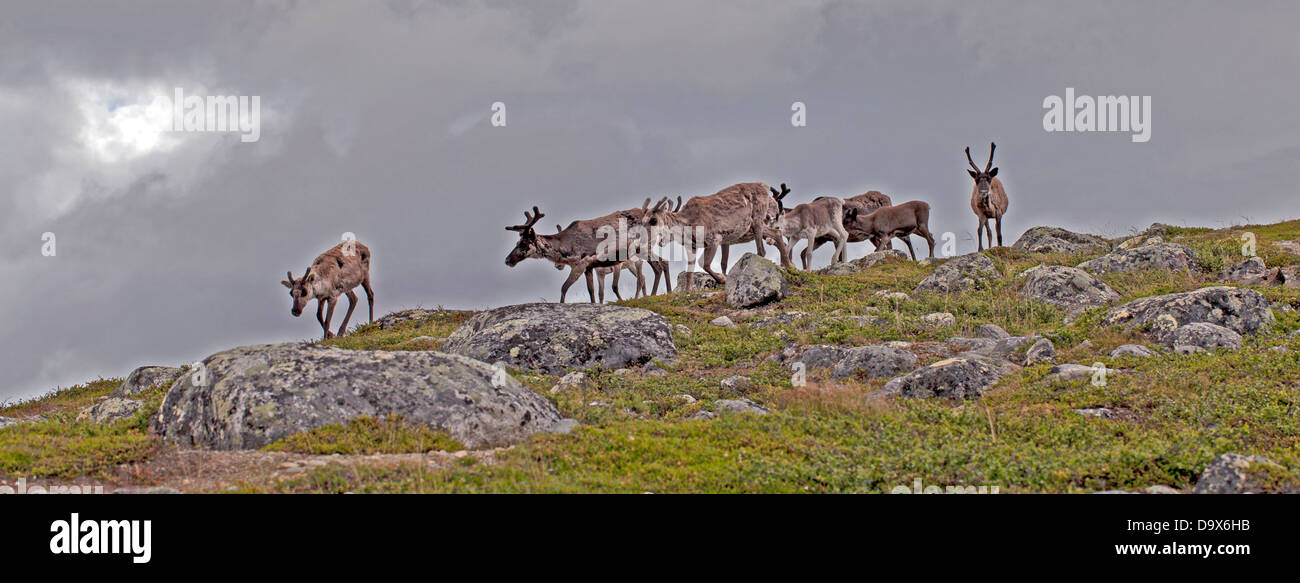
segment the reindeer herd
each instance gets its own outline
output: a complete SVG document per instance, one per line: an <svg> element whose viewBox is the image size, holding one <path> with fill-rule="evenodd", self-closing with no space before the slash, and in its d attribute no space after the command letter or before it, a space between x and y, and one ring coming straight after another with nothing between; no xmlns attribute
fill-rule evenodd
<svg viewBox="0 0 1300 583"><path fill-rule="evenodd" d="M734 184L715 193L688 199L664 197L653 205L648 197L640 207L622 210L598 218L575 221L551 234L539 234L534 227L545 216L536 205L524 213L525 222L505 228L518 233L520 239L504 261L511 268L529 257L552 262L557 270L570 269L561 289L560 302L564 302L569 288L582 276L592 303L604 301L604 277L613 274L613 293L619 300L619 274L626 269L636 277L636 298L646 294L643 266L649 264L655 278L649 293L656 295L661 277L668 293L673 292L668 262L659 250L674 243L686 250L687 272L696 263L720 285L724 284L730 245L754 242L758 256L766 256L765 242L777 248L782 266L793 269L792 248L801 241L805 243L800 255L802 269L810 270L814 250L828 242L835 244L831 265L845 261L847 243L869 241L877 251L891 247L893 238L901 238L916 261L911 235L923 237L933 259L935 242L927 224L931 205L919 200L894 205L889 197L875 190L848 198L824 196L787 208L784 200L791 190L783 183L778 190L759 182ZM333 337L329 324L339 295L347 295L350 304L338 333L343 335L358 298L352 290L359 285L366 290L372 322L374 296L369 284L370 250L354 241L342 243L320 255L298 280L291 275L281 283L290 289L293 316L300 316L307 302L317 300L317 318L327 339ZM978 248L982 252L985 235L991 248L996 230L998 247L1002 245L1001 221L1008 208L1008 197L992 164L995 145L991 143L989 160L982 171L974 162L967 147L965 152L974 183L970 204L977 218ZM720 251L721 271L715 271L711 264ZM687 276L684 286L690 291L694 277Z"/></svg>

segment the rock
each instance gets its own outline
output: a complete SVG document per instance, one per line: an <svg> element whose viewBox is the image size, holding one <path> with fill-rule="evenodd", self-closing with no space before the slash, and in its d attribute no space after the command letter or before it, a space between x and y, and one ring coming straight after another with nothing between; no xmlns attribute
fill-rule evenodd
<svg viewBox="0 0 1300 583"><path fill-rule="evenodd" d="M1261 285L1267 283L1270 278L1270 271L1261 257L1251 257L1239 263L1223 269L1218 276L1221 281L1233 283L1240 283L1250 285Z"/></svg>
<svg viewBox="0 0 1300 583"><path fill-rule="evenodd" d="M1262 456L1227 453L1220 456L1207 466L1200 475L1193 489L1194 494L1227 494L1260 492L1260 487L1250 475L1251 468L1255 466L1278 466L1270 460Z"/></svg>
<svg viewBox="0 0 1300 583"><path fill-rule="evenodd" d="M751 253L747 253L728 271L725 285L727 302L734 308L747 308L781 300L788 295L788 283L781 269L771 261Z"/></svg>
<svg viewBox="0 0 1300 583"><path fill-rule="evenodd" d="M884 290L880 290L875 293L876 296L885 299L891 303L896 305L911 298L907 293Z"/></svg>
<svg viewBox="0 0 1300 583"><path fill-rule="evenodd" d="M990 340L985 343L979 344L970 350L972 354L1006 361L1021 366L1025 365L1028 350L1032 345L1043 338L1040 336L1010 336L1006 338L995 340Z"/></svg>
<svg viewBox="0 0 1300 583"><path fill-rule="evenodd" d="M438 315L441 311L429 310L415 308L394 312L381 317L376 322L381 330L387 330L401 324L408 322L414 322L421 323L430 319Z"/></svg>
<svg viewBox="0 0 1300 583"><path fill-rule="evenodd" d="M556 422L548 431L549 433L560 434L570 434L575 429L581 425L576 419L568 418L564 418Z"/></svg>
<svg viewBox="0 0 1300 583"><path fill-rule="evenodd" d="M876 251L865 256L851 261L842 262L817 271L817 273L835 275L846 275L860 272L888 260L907 260L910 256L901 250L889 249L888 250Z"/></svg>
<svg viewBox="0 0 1300 583"><path fill-rule="evenodd" d="M376 351L348 350L315 344L290 343L241 347L214 354L203 361L207 373L199 385L193 375L185 375L173 385L165 398L154 428L169 444L225 450L259 448L286 436L328 425L343 424L356 417L400 415L408 422L445 430L453 439L470 448L506 445L521 442L533 434L549 430L561 417L549 401L529 390L511 376L499 374L494 366L463 356L432 351Z"/></svg>
<svg viewBox="0 0 1300 583"><path fill-rule="evenodd" d="M1114 419L1118 416L1114 410L1104 407L1093 407L1095 408L1075 409L1073 411L1081 415L1101 418L1102 419Z"/></svg>
<svg viewBox="0 0 1300 583"><path fill-rule="evenodd" d="M990 338L972 338L955 337L947 339L946 344L955 351L971 351L987 355L991 353L997 341ZM1006 338L1010 338L1009 334Z"/></svg>
<svg viewBox="0 0 1300 583"><path fill-rule="evenodd" d="M749 323L748 326L752 328L763 328L794 324L810 316L805 312L791 311L793 312L781 312L758 319Z"/></svg>
<svg viewBox="0 0 1300 583"><path fill-rule="evenodd" d="M761 415L769 414L769 410L746 398L734 400L719 400L715 401L715 407L718 413L751 413Z"/></svg>
<svg viewBox="0 0 1300 583"><path fill-rule="evenodd" d="M1091 378L1095 375L1102 372L1107 376L1120 373L1121 371L1100 366L1090 366L1078 364L1062 364L1053 367L1043 379L1043 382L1048 383L1071 381L1083 378Z"/></svg>
<svg viewBox="0 0 1300 583"><path fill-rule="evenodd" d="M1143 492L1147 494L1180 494L1180 491L1167 485L1153 485L1143 489Z"/></svg>
<svg viewBox="0 0 1300 583"><path fill-rule="evenodd" d="M1110 352L1110 357L1130 356L1149 357L1155 355L1150 349L1144 346L1135 344L1126 344L1116 348Z"/></svg>
<svg viewBox="0 0 1300 583"><path fill-rule="evenodd" d="M6 417L0 416L0 428L3 428L18 424L21 420L13 418Z"/></svg>
<svg viewBox="0 0 1300 583"><path fill-rule="evenodd" d="M977 338L998 340L1010 337L1009 333L999 326L995 324L985 324L978 327L975 332Z"/></svg>
<svg viewBox="0 0 1300 583"><path fill-rule="evenodd" d="M704 420L711 419L715 416L713 412L705 410L700 410L684 418L690 420Z"/></svg>
<svg viewBox="0 0 1300 583"><path fill-rule="evenodd" d="M1241 335L1234 331L1219 325L1202 322L1194 322L1175 329L1164 341L1182 355L1188 346L1207 350L1211 350L1221 347L1236 350L1241 348L1243 340Z"/></svg>
<svg viewBox="0 0 1300 583"><path fill-rule="evenodd" d="M673 397L684 402L687 404L693 404L697 402L697 400L694 396L687 394L678 394Z"/></svg>
<svg viewBox="0 0 1300 583"><path fill-rule="evenodd" d="M1267 328L1273 324L1274 318L1267 299L1259 293L1249 289L1221 286L1203 288L1189 292L1181 292L1141 298L1110 309L1105 318L1106 323L1128 327L1149 325L1154 326L1161 315L1168 316L1179 326L1197 322L1206 322L1226 327L1244 335L1254 333Z"/></svg>
<svg viewBox="0 0 1300 583"><path fill-rule="evenodd" d="M798 357L798 362L802 362L807 369L824 368L832 366L836 364L844 358L847 349L839 346L825 345L814 345L803 350Z"/></svg>
<svg viewBox="0 0 1300 583"><path fill-rule="evenodd" d="M1113 272L1125 272L1143 270L1173 270L1194 269L1197 265L1195 251L1183 245L1164 242L1160 237L1152 237L1130 248L1120 247L1100 257L1081 263L1077 267L1093 274L1101 274Z"/></svg>
<svg viewBox="0 0 1300 583"><path fill-rule="evenodd" d="M967 399L980 397L995 384L1007 371L993 362L979 358L962 358L958 357L939 361L892 380L885 387L886 392L896 391L900 396L912 398L939 397L953 399Z"/></svg>
<svg viewBox="0 0 1300 583"><path fill-rule="evenodd" d="M933 329L948 327L956 325L956 319L953 314L946 312L937 312L924 315L919 318L920 321L925 327Z"/></svg>
<svg viewBox="0 0 1300 583"><path fill-rule="evenodd" d="M1074 253L1098 248L1107 249L1111 246L1105 239L1094 235L1075 233L1057 227L1045 226L1038 226L1025 231L1012 247L1026 252L1037 253Z"/></svg>
<svg viewBox="0 0 1300 583"><path fill-rule="evenodd" d="M184 373L183 369L178 367L156 366L143 366L135 369L128 376L110 395L114 397L128 397L137 395L154 388L165 387Z"/></svg>
<svg viewBox="0 0 1300 583"><path fill-rule="evenodd" d="M710 321L710 325L728 328L736 328L737 326L731 319L730 317L724 315Z"/></svg>
<svg viewBox="0 0 1300 583"><path fill-rule="evenodd" d="M1055 357L1054 345L1048 338L1040 338L1026 351L1023 363L1026 367L1043 362L1051 362Z"/></svg>
<svg viewBox="0 0 1300 583"><path fill-rule="evenodd" d="M916 356L909 351L879 345L855 347L847 350L842 360L836 364L831 374L832 378L838 379L853 376L860 375L867 379L880 378L888 378L900 375L915 368L918 360Z"/></svg>
<svg viewBox="0 0 1300 583"><path fill-rule="evenodd" d="M1103 282L1081 269L1062 266L1039 265L1020 274L1026 280L1019 293L1024 297L1062 307L1072 312L1078 312L1091 308L1109 304L1119 299L1120 295Z"/></svg>
<svg viewBox="0 0 1300 583"><path fill-rule="evenodd" d="M673 361L677 354L668 321L661 315L644 309L612 305L586 304L533 303L502 307L478 313L453 332L443 347L445 352L466 356L488 363L503 362L512 367L555 373L569 369L599 366L614 369L644 364L654 358Z"/></svg>
<svg viewBox="0 0 1300 583"><path fill-rule="evenodd" d="M563 391L577 389L589 389L594 387L595 383L588 374L582 371L574 371L563 376L559 380L549 391L553 394Z"/></svg>
<svg viewBox="0 0 1300 583"><path fill-rule="evenodd" d="M687 326L680 324L673 324L673 333L674 337L679 336L683 338L688 338L692 335L692 331Z"/></svg>
<svg viewBox="0 0 1300 583"><path fill-rule="evenodd" d="M682 291L687 289L687 281L691 282L691 289L694 291L717 288L718 284L716 280L706 272L702 271L681 271L677 277L677 290Z"/></svg>
<svg viewBox="0 0 1300 583"><path fill-rule="evenodd" d="M1296 255L1300 255L1300 240L1289 240L1285 241L1274 242L1273 245L1286 252Z"/></svg>
<svg viewBox="0 0 1300 583"><path fill-rule="evenodd" d="M733 375L723 379L720 383L721 388L728 393L741 394L748 392L752 386L751 380L748 377L740 375Z"/></svg>
<svg viewBox="0 0 1300 583"><path fill-rule="evenodd" d="M1090 350L1095 346L1093 342L1089 340L1084 340L1077 345L1078 349L1086 350Z"/></svg>
<svg viewBox="0 0 1300 583"><path fill-rule="evenodd" d="M122 397L110 396L82 410L77 416L77 420L86 420L98 424L109 423L132 417L138 412L142 405L139 401Z"/></svg>
<svg viewBox="0 0 1300 583"><path fill-rule="evenodd" d="M949 293L985 287L991 282L1000 279L1001 275L992 259L986 255L977 252L955 257L940 265L915 288L916 292L928 292Z"/></svg>

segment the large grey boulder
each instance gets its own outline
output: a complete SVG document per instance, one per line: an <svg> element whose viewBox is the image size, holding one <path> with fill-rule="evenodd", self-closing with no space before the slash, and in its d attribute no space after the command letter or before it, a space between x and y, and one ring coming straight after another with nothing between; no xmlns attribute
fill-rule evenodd
<svg viewBox="0 0 1300 583"><path fill-rule="evenodd" d="M1202 471L1192 491L1199 494L1224 494L1260 492L1259 485L1251 477L1251 468L1257 466L1277 466L1274 462L1262 456L1227 453L1218 457Z"/></svg>
<svg viewBox="0 0 1300 583"><path fill-rule="evenodd" d="M1021 295L1027 298L1063 307L1072 312L1076 312L1109 304L1119 299L1119 294L1100 280L1081 269L1071 267L1051 265L1039 265L1022 273L1025 282L1020 291Z"/></svg>
<svg viewBox="0 0 1300 583"><path fill-rule="evenodd" d="M771 261L751 253L747 253L728 271L725 285L727 302L734 308L747 308L765 304L785 298L789 293L787 280L780 267Z"/></svg>
<svg viewBox="0 0 1300 583"><path fill-rule="evenodd" d="M795 361L802 363L807 369L824 368L830 367L836 364L843 359L848 349L844 347L832 345L813 345L802 350Z"/></svg>
<svg viewBox="0 0 1300 583"><path fill-rule="evenodd" d="M886 394L898 394L904 397L913 398L935 397L955 399L979 398L1009 371L992 361L973 357L962 358L958 357L939 361L892 380L887 383L882 392Z"/></svg>
<svg viewBox="0 0 1300 583"><path fill-rule="evenodd" d="M915 368L918 359L912 352L882 345L855 347L847 350L843 358L832 370L831 376L836 379L859 375L868 379L893 377Z"/></svg>
<svg viewBox="0 0 1300 583"><path fill-rule="evenodd" d="M1159 237L1151 237L1129 248L1122 246L1100 257L1078 264L1079 268L1094 274L1101 274L1113 272L1126 272L1142 270L1178 270L1195 268L1197 264L1195 252L1190 248L1180 244L1168 243Z"/></svg>
<svg viewBox="0 0 1300 583"><path fill-rule="evenodd" d="M1073 253L1097 248L1108 249L1110 245L1105 239L1094 235L1075 233L1058 227L1044 226L1038 226L1025 231L1012 247L1019 250L1035 253Z"/></svg>
<svg viewBox="0 0 1300 583"><path fill-rule="evenodd" d="M1000 279L1001 275L992 259L986 255L976 252L952 258L936 268L932 273L922 280L914 290L918 292L927 291L931 292L948 293L985 287L993 281Z"/></svg>
<svg viewBox="0 0 1300 583"><path fill-rule="evenodd" d="M673 360L677 353L672 337L672 328L663 316L645 309L599 304L532 303L502 307L478 313L454 331L443 346L444 351L491 363L503 362L511 367L555 373L574 368L601 366L612 369L641 365L654 359Z"/></svg>
<svg viewBox="0 0 1300 583"><path fill-rule="evenodd" d="M167 442L183 446L225 450L259 448L286 436L364 416L401 415L406 421L447 431L453 439L470 448L513 444L553 427L562 419L550 402L531 391L510 376L485 363L461 356L432 351L371 351L347 350L315 344L292 343L241 347L214 354L203 361L203 368L178 380L167 393L154 426Z"/></svg>
<svg viewBox="0 0 1300 583"><path fill-rule="evenodd" d="M1257 291L1241 288L1218 286L1203 288L1188 292L1181 292L1141 298L1110 309L1105 318L1106 322L1113 325L1156 327L1161 315L1168 315L1179 327L1194 322L1206 322L1223 326L1242 334L1252 334L1273 325L1274 319L1269 301Z"/></svg>
<svg viewBox="0 0 1300 583"><path fill-rule="evenodd" d="M1218 276L1221 281L1233 283L1240 283L1250 285L1260 285L1268 283L1270 279L1270 271L1261 257L1250 257L1241 262L1223 269Z"/></svg>
<svg viewBox="0 0 1300 583"><path fill-rule="evenodd" d="M1220 347L1235 350L1242 348L1243 337L1235 331L1222 326L1205 322L1194 322L1174 329L1163 341L1179 353L1188 353L1200 350L1213 350Z"/></svg>
<svg viewBox="0 0 1300 583"><path fill-rule="evenodd" d="M99 424L110 423L132 417L138 412L142 405L141 401L115 396L109 396L84 409L78 414L77 419Z"/></svg>
<svg viewBox="0 0 1300 583"><path fill-rule="evenodd" d="M128 376L110 395L116 397L128 397L138 395L150 389L167 386L185 371L178 367L156 366L143 366L135 369Z"/></svg>

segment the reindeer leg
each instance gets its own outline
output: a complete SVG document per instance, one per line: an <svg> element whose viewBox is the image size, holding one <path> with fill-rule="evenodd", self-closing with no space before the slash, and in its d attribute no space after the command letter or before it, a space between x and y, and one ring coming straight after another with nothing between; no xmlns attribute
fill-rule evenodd
<svg viewBox="0 0 1300 583"><path fill-rule="evenodd" d="M571 286L582 275L583 271L578 265L570 265L571 270L569 275L566 279L562 286L560 299L560 303L565 303L565 299L567 291Z"/></svg>
<svg viewBox="0 0 1300 583"><path fill-rule="evenodd" d="M331 338L334 336L329 329L335 307L337 301L337 297L332 297L327 299L328 303L326 311L326 316L324 324L325 332L325 339Z"/></svg>
<svg viewBox="0 0 1300 583"><path fill-rule="evenodd" d="M721 245L721 259L720 263L721 267L721 271L725 274L727 272L729 249L729 245ZM761 245L760 247L760 255L761 253Z"/></svg>
<svg viewBox="0 0 1300 583"><path fill-rule="evenodd" d="M357 296L354 291L350 290L345 293L349 300L349 305L343 321L339 328L338 335L344 335L347 329L348 323L358 300Z"/></svg>
<svg viewBox="0 0 1300 583"><path fill-rule="evenodd" d="M836 231L836 236L835 240L836 246L836 250L835 254L832 258L832 264L846 261L846 247L848 240L848 235L847 230L843 229L842 227ZM816 248L814 247L814 252Z"/></svg>
<svg viewBox="0 0 1300 583"><path fill-rule="evenodd" d="M620 266L614 273L613 278L613 284L612 288L614 295L618 301L622 301L621 295L619 290L619 286L620 276L623 270Z"/></svg>
<svg viewBox="0 0 1300 583"><path fill-rule="evenodd" d="M713 257L718 251L719 244L715 242L709 242L704 248L701 258L699 262L705 272L712 276L719 285L725 285L726 280L724 276L714 271L711 265Z"/></svg>
<svg viewBox="0 0 1300 583"><path fill-rule="evenodd" d="M809 270L809 266L812 258L813 248L813 239L808 237L805 247L801 253L801 262L805 271ZM791 242L791 248L794 244L794 241Z"/></svg>
<svg viewBox="0 0 1300 583"><path fill-rule="evenodd" d="M672 288L671 290L672 283L668 260L659 260L658 263L663 274L666 291L665 293L672 293ZM656 287L656 294L657 292L657 285Z"/></svg>
<svg viewBox="0 0 1300 583"><path fill-rule="evenodd" d="M362 285L367 295L369 311L369 319L371 323L373 320L374 294L370 284L369 274L368 273L362 283Z"/></svg>
<svg viewBox="0 0 1300 583"><path fill-rule="evenodd" d="M323 312L325 305L325 300L318 298L318 307L316 315L319 324L323 329L326 336L324 337L328 338L329 330L326 324Z"/></svg>
<svg viewBox="0 0 1300 583"><path fill-rule="evenodd" d="M1002 222L1001 214L996 219L996 226L998 246L1001 247L1003 246L1003 242L1001 230ZM992 244L990 240L990 247Z"/></svg>
<svg viewBox="0 0 1300 583"><path fill-rule="evenodd" d="M635 268L635 272L637 279L637 291L633 298L647 296L644 272L644 261L637 261Z"/></svg>
<svg viewBox="0 0 1300 583"><path fill-rule="evenodd" d="M914 249L910 240L910 234L903 234L900 238L904 241L909 251L912 260L916 261Z"/></svg>
<svg viewBox="0 0 1300 583"><path fill-rule="evenodd" d="M928 230L928 228L918 228L917 232L926 239L929 247L929 258L934 258L934 250L935 244L934 239L932 235Z"/></svg>
<svg viewBox="0 0 1300 583"><path fill-rule="evenodd" d="M604 296L605 285L604 287L605 277L602 273L595 276L598 284L599 292L599 300L602 305L605 301ZM617 286L618 275L615 272L614 276L615 286ZM593 275L589 272L587 275L589 282L592 276Z"/></svg>
<svg viewBox="0 0 1300 583"><path fill-rule="evenodd" d="M983 233L987 226L987 219L981 216L977 225L977 251L983 251Z"/></svg>
<svg viewBox="0 0 1300 583"><path fill-rule="evenodd" d="M589 294L591 303L596 303L596 294L594 289L593 274L594 268L588 266L584 271L587 287Z"/></svg>

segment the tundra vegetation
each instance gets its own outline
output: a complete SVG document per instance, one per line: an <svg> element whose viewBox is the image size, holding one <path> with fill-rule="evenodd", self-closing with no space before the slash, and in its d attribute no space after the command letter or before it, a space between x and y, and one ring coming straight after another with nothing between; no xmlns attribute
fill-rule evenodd
<svg viewBox="0 0 1300 583"><path fill-rule="evenodd" d="M1076 252L1031 253L1010 246L987 251L1000 278L950 294L912 292L943 260L927 265L893 257L845 276L786 270L790 296L761 308L735 311L720 293L679 292L621 302L663 314L672 324L679 357L673 363L624 371L590 368L581 383L560 384L561 374L509 373L582 424L567 434L541 434L510 448L463 450L444 435L394 419L361 420L310 431L253 451L179 452L147 429L168 387L154 387L137 396L144 404L134 416L102 425L77 419L77 412L113 392L119 379L101 379L0 408L0 417L17 421L0 428L0 483L100 483L109 486L164 486L192 492L879 492L921 481L944 486L998 486L1001 493L1135 491L1157 485L1190 492L1206 467L1223 453L1264 456L1276 464L1251 466L1256 491L1300 490L1300 336L1291 334L1300 328L1300 288L1227 283L1256 290L1271 302L1275 323L1265 332L1243 335L1244 347L1181 355L1160 346L1143 329L1105 325L1106 305L1071 314L1065 307L1024 299L1019 274L1040 264L1074 266L1108 252L1103 246ZM1114 373L1099 387L1086 376L1051 375L1052 361L1016 367L979 399L873 398L889 379L850 375L834 379L830 368L810 368L801 384L780 356L790 345L868 346L903 340L922 366L944 359L947 338L972 336L989 323L1016 335L1041 335L1055 345L1055 363L1101 363ZM1217 229L1167 227L1161 237L1195 250L1199 264L1191 270L1112 271L1096 275L1124 301L1221 284L1218 272L1241 262L1241 235L1248 231L1258 239L1258 253L1270 268L1300 265L1300 256L1275 244L1300 239L1300 221ZM435 350L471 313L431 309L422 316L385 326L382 319L322 343L346 349ZM748 399L769 413L724 413L719 401ZM1118 346L1147 345L1154 354L1109 356ZM723 314L738 322L733 328L708 323ZM953 318L922 318L944 312ZM1109 415L1081 414L1104 409Z"/></svg>

